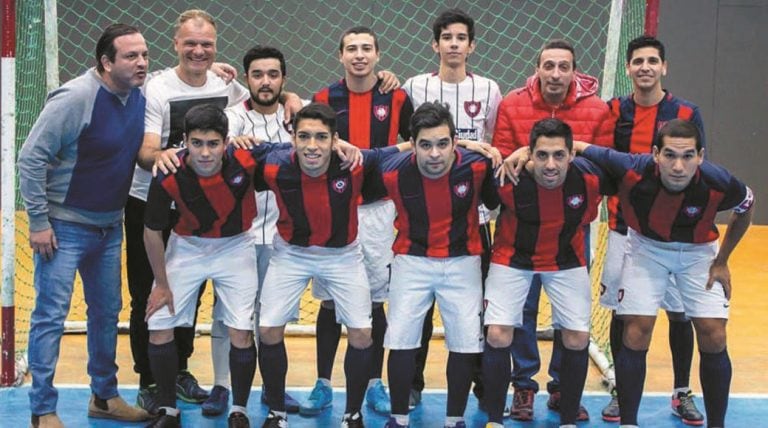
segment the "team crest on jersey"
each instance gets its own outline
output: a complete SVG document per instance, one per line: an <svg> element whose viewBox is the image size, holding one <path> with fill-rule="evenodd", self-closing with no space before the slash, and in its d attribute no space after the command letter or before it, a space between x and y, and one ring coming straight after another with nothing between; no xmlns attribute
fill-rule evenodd
<svg viewBox="0 0 768 428"><path fill-rule="evenodd" d="M479 114L481 109L481 103L478 101L465 101L464 104L465 113L471 118L473 118Z"/></svg>
<svg viewBox="0 0 768 428"><path fill-rule="evenodd" d="M375 105L373 108L375 117L380 121L382 121L386 120L389 114L389 106L385 105Z"/></svg>
<svg viewBox="0 0 768 428"><path fill-rule="evenodd" d="M573 195L568 197L566 201L569 207L573 208L571 209L576 209L580 207L583 203L585 199L584 195L580 194L576 195Z"/></svg>
<svg viewBox="0 0 768 428"><path fill-rule="evenodd" d="M332 183L332 187L335 192L340 193L344 193L348 186L348 180L345 176L341 178L336 178Z"/></svg>
<svg viewBox="0 0 768 428"><path fill-rule="evenodd" d="M244 178L244 174L242 173L240 173L230 178L230 180L229 180L231 185L239 185L243 182Z"/></svg>
<svg viewBox="0 0 768 428"><path fill-rule="evenodd" d="M468 194L469 190L469 182L465 181L457 184L453 186L453 191L456 196L460 198L463 198Z"/></svg>
<svg viewBox="0 0 768 428"><path fill-rule="evenodd" d="M688 206L683 208L683 210L684 214L690 218L693 218L698 217L702 210L702 207L696 206Z"/></svg>

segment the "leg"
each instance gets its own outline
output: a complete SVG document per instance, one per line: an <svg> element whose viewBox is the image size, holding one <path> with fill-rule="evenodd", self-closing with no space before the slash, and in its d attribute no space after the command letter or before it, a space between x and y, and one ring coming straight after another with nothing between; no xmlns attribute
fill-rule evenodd
<svg viewBox="0 0 768 428"><path fill-rule="evenodd" d="M390 398L381 379L384 359L384 341L387 325L387 320L383 305L383 302L373 302L372 311L372 360L370 368L369 380L365 398L367 405L380 414L388 415L391 413Z"/></svg>
<svg viewBox="0 0 768 428"><path fill-rule="evenodd" d="M536 275L531 282L523 311L523 324L521 328L516 328L514 332L514 339L511 346L513 365L512 382L515 390L532 390L535 394L539 388L538 384L532 377L539 371L540 363L536 333L538 309L541 287L540 275Z"/></svg>
<svg viewBox="0 0 768 428"><path fill-rule="evenodd" d="M176 409L176 390L175 383L178 371L178 364L177 347L174 340L174 330L171 328L160 330L151 330L150 332L148 352L153 374L157 382L158 388L158 395L157 399L158 407Z"/></svg>
<svg viewBox="0 0 768 428"><path fill-rule="evenodd" d="M563 381L561 385L561 397L560 406L561 424L575 424L577 420L582 395L586 378L588 366L588 355L589 333L585 331L579 331L567 329L562 329L563 355Z"/></svg>
<svg viewBox="0 0 768 428"><path fill-rule="evenodd" d="M624 330L623 345L616 363L617 388L621 417L621 424L637 425L637 414L643 391L646 371L646 356L655 322L655 316L624 315Z"/></svg>
<svg viewBox="0 0 768 428"><path fill-rule="evenodd" d="M346 380L347 398L345 412L346 415L353 415L360 412L365 391L367 386L370 369L372 353L372 349L371 328L348 328L348 344L347 351L345 356L344 365Z"/></svg>
<svg viewBox="0 0 768 428"><path fill-rule="evenodd" d="M271 411L283 413L285 417L285 380L287 372L288 363L284 339L284 335L285 325L274 327L260 327L260 342L258 360L261 367L264 383L270 392L267 398L269 407Z"/></svg>
<svg viewBox="0 0 768 428"><path fill-rule="evenodd" d="M434 303L433 302L426 314L422 324L421 345L416 354L416 367L411 389L415 391L422 392L425 386L424 372L426 365L426 361L428 354L430 342L433 331Z"/></svg>
<svg viewBox="0 0 768 428"><path fill-rule="evenodd" d="M485 394L484 398L490 422L501 424L503 420L503 413L511 371L511 363L509 355L509 347L512 343L514 330L511 326L499 325L489 325L487 338L483 355L482 367L484 376Z"/></svg>
<svg viewBox="0 0 768 428"><path fill-rule="evenodd" d="M727 320L719 318L692 318L695 327L699 346L701 362L700 367L700 377L704 398L708 427L723 427L728 404L730 386L732 375L732 365L727 351L726 328Z"/></svg>
<svg viewBox="0 0 768 428"><path fill-rule="evenodd" d="M316 357L318 378L321 379L331 380L333 366L341 335L341 324L337 323L336 318L335 306L332 300L326 300L321 302L316 325Z"/></svg>
<svg viewBox="0 0 768 428"><path fill-rule="evenodd" d="M236 406L241 408L241 413L246 414L245 409L247 406L248 399L256 368L257 356L257 352L254 344L252 332L249 330L242 330L229 327L229 334L231 344L229 355L229 366L232 379L232 386L233 408Z"/></svg>
<svg viewBox="0 0 768 428"><path fill-rule="evenodd" d="M404 425L408 425L409 397L409 391L412 386L412 381L416 368L415 358L416 358L417 349L400 350L398 349L390 349L388 360L388 381L390 389L392 416L396 418L399 424Z"/></svg>

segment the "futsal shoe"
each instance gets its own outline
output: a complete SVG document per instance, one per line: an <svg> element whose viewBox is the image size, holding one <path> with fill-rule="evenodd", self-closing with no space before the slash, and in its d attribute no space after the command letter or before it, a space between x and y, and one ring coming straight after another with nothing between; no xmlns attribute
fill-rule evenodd
<svg viewBox="0 0 768 428"><path fill-rule="evenodd" d="M174 416L166 414L165 409L159 409L159 415L149 424L144 428L181 428L180 415Z"/></svg>
<svg viewBox="0 0 768 428"><path fill-rule="evenodd" d="M407 428L410 426L408 425L400 425L394 417L389 417L387 422L385 423L384 428Z"/></svg>
<svg viewBox="0 0 768 428"><path fill-rule="evenodd" d="M31 418L30 428L65 428L62 422L56 413L49 413L44 415L32 415Z"/></svg>
<svg viewBox="0 0 768 428"><path fill-rule="evenodd" d="M241 412L234 412L229 415L228 420L228 428L250 428L250 424L247 415Z"/></svg>
<svg viewBox="0 0 768 428"><path fill-rule="evenodd" d="M176 382L176 392L177 398L190 403L202 403L209 397L209 393L199 386L197 379L188 371L182 371L177 375Z"/></svg>
<svg viewBox="0 0 768 428"><path fill-rule="evenodd" d="M373 385L368 388L365 398L367 406L371 408L378 413L385 415L389 415L391 412L390 398L381 380L377 380Z"/></svg>
<svg viewBox="0 0 768 428"><path fill-rule="evenodd" d="M288 423L287 419L282 416L275 414L274 412L270 411L262 427L263 428L288 428Z"/></svg>
<svg viewBox="0 0 768 428"><path fill-rule="evenodd" d="M611 399L609 403L602 409L602 420L609 422L620 422L620 409L617 395L614 389L611 393Z"/></svg>
<svg viewBox="0 0 768 428"><path fill-rule="evenodd" d="M307 400L300 405L299 412L301 415L310 416L318 415L325 409L331 406L333 397L332 387L324 383L318 379Z"/></svg>
<svg viewBox="0 0 768 428"><path fill-rule="evenodd" d="M230 391L226 388L216 384L212 389L208 398L206 401L202 403L202 414L206 416L217 416L222 414L228 407Z"/></svg>
<svg viewBox="0 0 768 428"><path fill-rule="evenodd" d="M513 396L513 401L510 410L510 417L515 420L524 421L529 421L533 420L533 410L535 395L534 389L515 389Z"/></svg>
<svg viewBox="0 0 768 428"><path fill-rule="evenodd" d="M300 403L291 396L287 392L284 394L285 400L285 411L288 413L298 413L300 409ZM267 398L268 394L265 385L262 385L261 403L267 405L268 403Z"/></svg>
<svg viewBox="0 0 768 428"><path fill-rule="evenodd" d="M120 396L118 396L105 400L96 397L94 393L91 396L88 407L88 416L98 418L111 419L123 421L144 421L150 419L149 413L144 409L128 405Z"/></svg>
<svg viewBox="0 0 768 428"><path fill-rule="evenodd" d="M145 388L140 388L137 393L136 404L138 407L142 408L147 411L151 415L157 415L159 408L157 400L158 396L158 389L157 385L153 384Z"/></svg>
<svg viewBox="0 0 768 428"><path fill-rule="evenodd" d="M558 390L551 393L547 402L547 407L552 410L560 412L560 404L561 394ZM589 415L586 409L583 405L580 405L577 414L577 421L581 422L589 420Z"/></svg>
<svg viewBox="0 0 768 428"><path fill-rule="evenodd" d="M342 420L341 424L341 428L364 428L363 420L362 416L360 412L356 412L349 415L345 415Z"/></svg>
<svg viewBox="0 0 768 428"><path fill-rule="evenodd" d="M697 408L693 399L693 395L690 390L686 392L677 392L672 398L671 405L673 414L681 418L683 423L687 425L700 426L704 424L704 417L700 411Z"/></svg>

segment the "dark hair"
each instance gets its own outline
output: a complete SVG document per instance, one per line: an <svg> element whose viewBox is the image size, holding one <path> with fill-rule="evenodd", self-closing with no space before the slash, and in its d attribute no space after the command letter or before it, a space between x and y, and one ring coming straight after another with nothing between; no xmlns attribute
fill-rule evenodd
<svg viewBox="0 0 768 428"><path fill-rule="evenodd" d="M566 147L570 152L573 148L573 135L571 127L562 120L554 118L546 118L535 123L530 134L529 145L532 152L535 148L538 138L543 136L551 138L560 137L564 138Z"/></svg>
<svg viewBox="0 0 768 428"><path fill-rule="evenodd" d="M660 130L658 131L653 144L659 150L663 149L664 137L681 138L695 138L696 150L698 153L702 148L701 135L697 126L693 123L687 120L681 119L673 119L662 126Z"/></svg>
<svg viewBox="0 0 768 428"><path fill-rule="evenodd" d="M626 62L628 63L631 61L634 51L646 47L650 47L658 49L659 56L662 61L665 61L665 49L663 43L654 37L648 35L644 35L634 39L628 43L626 51Z"/></svg>
<svg viewBox="0 0 768 428"><path fill-rule="evenodd" d="M443 125L448 125L451 139L455 137L456 132L454 122L448 106L437 101L432 102L426 102L419 106L412 115L410 121L410 129L411 135L414 141L418 138L418 134L422 129L429 128L434 128Z"/></svg>
<svg viewBox="0 0 768 428"><path fill-rule="evenodd" d="M344 38L349 35L354 34L369 34L373 37L375 50L379 53L379 45L377 36L371 28L364 26L355 26L345 31L341 36L339 42L339 52L342 52L344 48Z"/></svg>
<svg viewBox="0 0 768 428"><path fill-rule="evenodd" d="M470 44L474 39L475 34L474 27L474 19L462 10L457 8L450 9L443 12L437 17L432 26L434 41L439 42L441 32L451 24L458 23L467 25L468 36Z"/></svg>
<svg viewBox="0 0 768 428"><path fill-rule="evenodd" d="M106 55L109 61L114 63L117 51L114 45L114 40L119 37L132 34L141 33L136 27L120 23L114 23L105 28L96 45L96 49L97 71L102 74L105 70L101 62L101 57Z"/></svg>
<svg viewBox="0 0 768 428"><path fill-rule="evenodd" d="M574 70L576 69L576 56L574 47L571 43L566 40L562 39L553 39L548 41L543 45L538 54L536 63L537 67L541 65L540 64L542 54L545 50L556 49L561 49L570 51L572 55L573 59L572 65Z"/></svg>
<svg viewBox="0 0 768 428"><path fill-rule="evenodd" d="M184 115L184 132L188 137L191 132L196 130L203 131L213 131L219 133L222 137L226 139L228 132L228 118L222 109L213 104L202 104L193 107Z"/></svg>
<svg viewBox="0 0 768 428"><path fill-rule="evenodd" d="M279 60L281 73L285 78L286 74L286 66L284 56L281 51L276 48L269 46L256 45L247 51L243 58L243 65L244 71L247 75L251 62L258 59L273 58Z"/></svg>
<svg viewBox="0 0 768 428"><path fill-rule="evenodd" d="M298 126L301 120L308 119L313 119L320 120L323 124L329 128L331 134L335 134L337 130L336 119L336 113L330 106L321 103L313 102L304 107L295 114L293 121L293 128L294 132L298 131Z"/></svg>

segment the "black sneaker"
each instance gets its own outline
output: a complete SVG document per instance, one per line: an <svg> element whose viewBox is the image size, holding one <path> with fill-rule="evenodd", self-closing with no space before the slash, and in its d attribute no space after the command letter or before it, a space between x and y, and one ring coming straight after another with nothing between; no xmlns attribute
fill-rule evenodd
<svg viewBox="0 0 768 428"><path fill-rule="evenodd" d="M176 394L178 398L186 402L193 403L202 403L209 397L209 393L199 386L197 379L188 371L182 371L177 375L176 382Z"/></svg>
<svg viewBox="0 0 768 428"><path fill-rule="evenodd" d="M228 420L228 428L250 428L249 420L247 416L241 412L234 412L229 415Z"/></svg>
<svg viewBox="0 0 768 428"><path fill-rule="evenodd" d="M274 412L270 411L265 421L262 426L262 428L288 428L288 421L283 416L277 415Z"/></svg>
<svg viewBox="0 0 768 428"><path fill-rule="evenodd" d="M136 403L137 406L144 409L151 415L157 415L159 410L159 406L157 401L158 397L158 390L157 385L153 384L145 388L140 388L137 394Z"/></svg>
<svg viewBox="0 0 768 428"><path fill-rule="evenodd" d="M671 405L673 414L681 418L683 423L687 425L700 426L704 424L704 416L697 408L693 399L693 395L690 390L686 392L677 392L672 398Z"/></svg>
<svg viewBox="0 0 768 428"><path fill-rule="evenodd" d="M300 403L287 393L286 391L284 395L285 399L285 411L288 413L299 413L300 409ZM265 385L262 385L261 403L266 405L268 404L267 399L268 394Z"/></svg>
<svg viewBox="0 0 768 428"><path fill-rule="evenodd" d="M164 409L159 409L158 416L149 423L145 428L180 428L181 424L180 419L181 419L180 414L177 416L167 415Z"/></svg>
<svg viewBox="0 0 768 428"><path fill-rule="evenodd" d="M206 401L202 403L202 414L205 416L217 416L225 412L229 403L229 397L230 393L228 389L219 385L215 385L212 389L208 398Z"/></svg>
<svg viewBox="0 0 768 428"><path fill-rule="evenodd" d="M364 428L363 419L361 414L359 411L350 415L343 417L341 424L341 428Z"/></svg>

